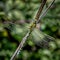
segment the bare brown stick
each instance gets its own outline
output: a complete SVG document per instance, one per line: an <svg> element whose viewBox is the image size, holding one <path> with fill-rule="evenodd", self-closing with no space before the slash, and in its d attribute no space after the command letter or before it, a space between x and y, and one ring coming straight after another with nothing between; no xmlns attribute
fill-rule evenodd
<svg viewBox="0 0 60 60"><path fill-rule="evenodd" d="M33 31L32 28L35 28L34 24L36 25L35 21L33 22L33 25L30 26L30 29L24 38L22 40L18 47L16 50L10 60L14 60L16 58L16 55L18 55L21 50L25 42L30 35L30 33ZM38 17L38 18L35 19L39 19L39 16L41 13L43 8L42 6L42 9L40 10L41 11L40 14L37 14L36 17ZM44 1L44 0L43 0L44 2L42 4L45 2L46 3L45 1L47 0ZM37 12L38 13L38 12ZM45 13L44 13L45 14ZM39 20L38 21L39 21ZM36 22L37 22L37 21Z"/></svg>

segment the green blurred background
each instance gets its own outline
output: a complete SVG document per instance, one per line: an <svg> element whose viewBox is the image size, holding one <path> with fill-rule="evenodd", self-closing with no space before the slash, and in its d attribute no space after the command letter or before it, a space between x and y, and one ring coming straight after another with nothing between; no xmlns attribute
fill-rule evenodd
<svg viewBox="0 0 60 60"><path fill-rule="evenodd" d="M9 60L12 55L16 49L19 44L19 43L27 32L28 28L26 27L23 26L28 26L29 23L33 20L34 20L34 16L35 16L41 2L41 0L0 0L0 60ZM41 20L41 30L45 33L54 37L55 39L56 37L56 43L52 43L51 46L52 44L52 48L50 49L43 49L38 46L29 38L27 42L26 41L25 45L22 50L18 57L17 56L16 60L60 60L60 0L56 0L52 7L51 8L48 12L46 16ZM47 7L52 0L48 0L46 6ZM14 23L11 23L12 22Z"/></svg>

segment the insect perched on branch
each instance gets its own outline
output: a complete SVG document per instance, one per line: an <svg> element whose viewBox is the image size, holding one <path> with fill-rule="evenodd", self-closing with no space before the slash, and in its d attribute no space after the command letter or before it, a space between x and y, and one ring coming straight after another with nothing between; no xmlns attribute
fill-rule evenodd
<svg viewBox="0 0 60 60"><path fill-rule="evenodd" d="M53 4L55 0L52 1L50 5L43 11L44 10L43 9L46 4L47 0L42 0L41 4L37 13L35 19L29 27L28 31L24 37L22 39L18 47L12 56L10 60L14 60L18 54L19 54L21 50L24 46L24 44L30 35L33 39L33 40L38 46L42 47L46 48L44 47L49 47L49 43L50 41L54 41L55 39L52 37L46 34L45 34L38 29L36 27L37 24L41 22L40 21L46 14L49 9ZM42 10L43 12L42 14ZM36 37L37 35L37 39ZM38 35L38 33L39 33L39 34Z"/></svg>

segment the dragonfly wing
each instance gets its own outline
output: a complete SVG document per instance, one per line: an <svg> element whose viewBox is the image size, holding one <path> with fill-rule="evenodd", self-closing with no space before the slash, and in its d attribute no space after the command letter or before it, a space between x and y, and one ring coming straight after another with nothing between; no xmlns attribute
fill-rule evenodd
<svg viewBox="0 0 60 60"><path fill-rule="evenodd" d="M55 38L52 37L46 34L45 34L38 29L36 29L36 27L32 33L32 39L35 43L37 45L43 48L48 48L49 47L49 43L56 40L55 39Z"/></svg>

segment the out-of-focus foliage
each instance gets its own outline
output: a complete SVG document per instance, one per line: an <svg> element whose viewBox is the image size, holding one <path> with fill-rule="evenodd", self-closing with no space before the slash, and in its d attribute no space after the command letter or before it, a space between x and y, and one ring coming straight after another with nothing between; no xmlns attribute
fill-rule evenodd
<svg viewBox="0 0 60 60"><path fill-rule="evenodd" d="M0 3L0 60L9 60L15 50L19 44L19 43L27 32L28 30L28 23L33 20L34 17L39 7L41 1L39 0L1 0ZM23 48L23 49L17 58L17 60L60 60L60 0L56 0L54 4L48 12L46 16L41 20L41 30L45 33L50 35L56 38L56 42L53 42L49 44L53 47L50 47L50 49L43 49L38 46L30 39L31 37L29 38L27 42ZM6 21L10 21L19 23L20 24L15 24L8 22L10 23L6 23ZM48 3L45 5L48 6L48 4L49 4L51 0L48 0ZM39 37L35 35L35 38L37 38ZM27 24L25 23L26 21L27 23ZM24 27L25 26L27 27ZM39 33L38 34L39 36Z"/></svg>

